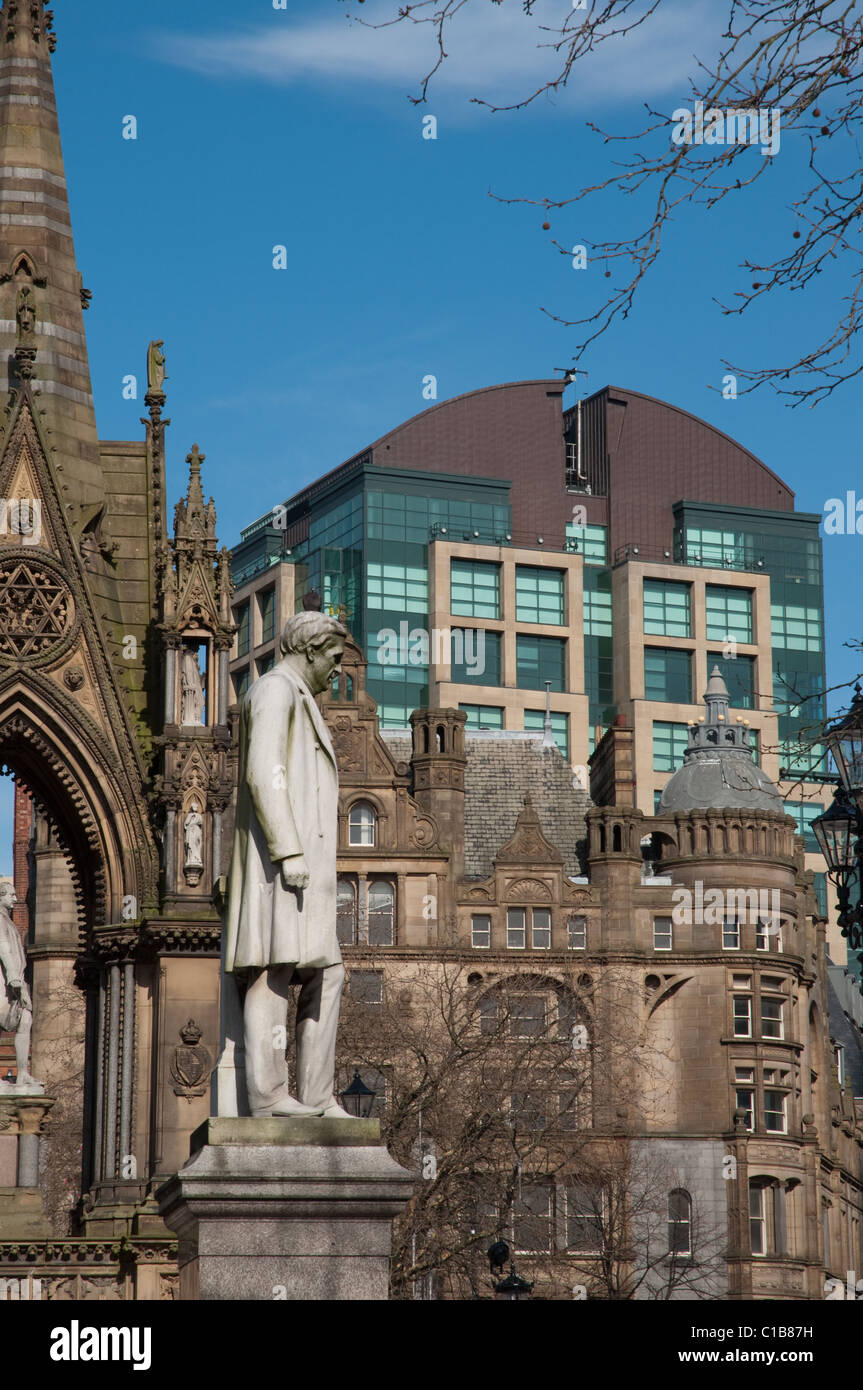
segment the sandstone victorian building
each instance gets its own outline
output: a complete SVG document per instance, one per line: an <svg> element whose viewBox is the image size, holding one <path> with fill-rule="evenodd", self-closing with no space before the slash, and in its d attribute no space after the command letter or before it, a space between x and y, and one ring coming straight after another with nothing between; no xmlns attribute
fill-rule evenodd
<svg viewBox="0 0 863 1390"><path fill-rule="evenodd" d="M465 709L418 707L406 728L381 728L364 652L352 641L336 689L321 701L340 765L339 934L350 976L340 1060L342 1085L358 1072L398 1155L417 1169L417 1199L395 1242L394 1286L405 1295L489 1295L485 1250L492 1235L506 1235L538 1297L820 1298L826 1278L862 1267L863 1126L860 991L825 953L825 924L801 840L770 779L759 771L721 679L713 677L688 733L684 765L665 785L653 816L636 795L636 731L621 713L590 757L590 795L546 727L470 730ZM16 913L31 965L34 1020L31 1072L46 1084L44 1097L0 1092L0 1279L38 1278L45 1299L170 1299L176 1292L176 1243L158 1217L153 1191L187 1159L189 1135L210 1114L210 1074L219 1049L219 908L231 842L236 708L228 678L233 626L228 555L217 547L215 509L202 490L202 453L189 449L187 493L166 520L164 352L150 344L142 438L125 443L98 439L82 318L90 297L76 268L51 77L52 23L40 0L0 9L0 334L9 366L0 421L0 490L7 524L0 536L0 760L16 781ZM721 893L718 917L702 910Z"/></svg>

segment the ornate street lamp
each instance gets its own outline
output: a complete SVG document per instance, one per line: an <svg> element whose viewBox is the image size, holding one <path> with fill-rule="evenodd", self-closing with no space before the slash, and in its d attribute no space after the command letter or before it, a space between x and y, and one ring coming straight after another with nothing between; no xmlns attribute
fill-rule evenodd
<svg viewBox="0 0 863 1390"><path fill-rule="evenodd" d="M851 884L863 865L863 815L855 803L851 801L843 785L836 791L833 803L827 811L813 821L812 828L827 865L829 876L836 883L839 909L838 922L851 947L858 950L863 946L863 901L852 912L850 903Z"/></svg>
<svg viewBox="0 0 863 1390"><path fill-rule="evenodd" d="M858 681L848 714L825 730L825 740L838 770L841 784L845 791L859 803L863 797L863 692Z"/></svg>
<svg viewBox="0 0 863 1390"><path fill-rule="evenodd" d="M368 1088L361 1079L357 1070L355 1070L352 1081L348 1087L339 1094L343 1107L348 1113L357 1118L366 1118L370 1117L376 1094L374 1090Z"/></svg>

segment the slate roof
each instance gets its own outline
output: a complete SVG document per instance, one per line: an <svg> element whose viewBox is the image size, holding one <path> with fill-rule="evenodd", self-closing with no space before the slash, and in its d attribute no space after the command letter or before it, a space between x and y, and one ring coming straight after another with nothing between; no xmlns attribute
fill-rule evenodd
<svg viewBox="0 0 863 1390"><path fill-rule="evenodd" d="M510 731L467 731L465 737L467 760L465 779L465 875L470 878L485 879L493 873L493 857L511 837L528 792L546 838L563 853L565 874L576 877L583 873L578 844L586 839L585 813L592 803L584 790L574 786L572 770L557 748L543 747L541 733ZM398 730L380 730L395 760L409 761L411 754L411 736Z"/></svg>
<svg viewBox="0 0 863 1390"><path fill-rule="evenodd" d="M863 1097L863 1034L860 1029L863 1024L863 1000L855 977L843 967L828 962L827 973L827 989L829 1028L832 1039L844 1048L846 1075L852 1086L852 1094L856 1097Z"/></svg>

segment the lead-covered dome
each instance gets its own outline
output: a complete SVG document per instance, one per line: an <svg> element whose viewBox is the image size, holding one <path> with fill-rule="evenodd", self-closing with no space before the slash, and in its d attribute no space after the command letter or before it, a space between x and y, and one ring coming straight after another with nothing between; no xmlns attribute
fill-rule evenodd
<svg viewBox="0 0 863 1390"><path fill-rule="evenodd" d="M708 713L689 728L689 745L684 755L684 763L670 778L661 794L658 813L691 811L697 809L741 809L760 811L783 812L784 802L774 783L753 759L749 725L741 718L729 720L729 694L718 668L714 667L704 697Z"/></svg>

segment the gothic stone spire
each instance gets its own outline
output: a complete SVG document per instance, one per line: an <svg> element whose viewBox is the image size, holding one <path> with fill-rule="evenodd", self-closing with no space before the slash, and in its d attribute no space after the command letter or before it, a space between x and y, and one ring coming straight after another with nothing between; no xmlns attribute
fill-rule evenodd
<svg viewBox="0 0 863 1390"><path fill-rule="evenodd" d="M5 369L0 376L0 397L31 374L56 464L62 464L65 510L79 534L105 502L82 310L87 298L77 268L54 92L50 53L53 49L52 16L42 0L3 0L0 22L0 360L12 363L9 381Z"/></svg>

